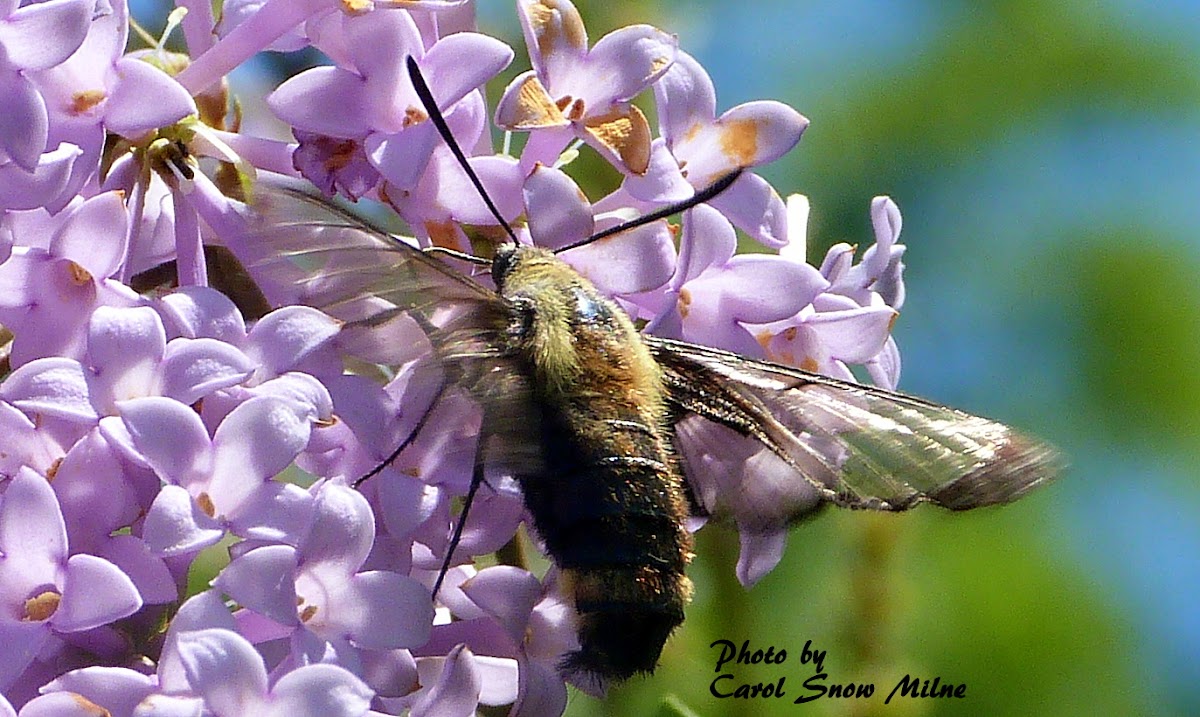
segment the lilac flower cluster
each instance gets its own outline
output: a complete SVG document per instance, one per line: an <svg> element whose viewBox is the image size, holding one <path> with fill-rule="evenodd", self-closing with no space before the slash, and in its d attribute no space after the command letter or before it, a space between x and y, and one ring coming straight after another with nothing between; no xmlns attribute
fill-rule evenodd
<svg viewBox="0 0 1200 717"><path fill-rule="evenodd" d="M248 220L237 190L263 171L304 177L327 194L383 202L409 225L417 243L469 250L468 229L496 224L435 130L403 69L415 57L447 122L501 213L523 241L561 248L630 218L689 196L735 168L746 170L727 192L685 213L681 233L663 221L563 252L564 258L653 332L850 378L849 365L864 365L876 384L895 386L900 358L888 331L903 300L899 211L886 197L871 204L877 242L855 264L851 245L835 245L818 270L804 261L807 202L796 196L788 204L752 169L780 157L798 142L808 120L778 101L750 102L720 113L710 78L673 36L645 24L619 29L590 44L576 9L566 0L517 0L531 69L514 77L491 114L480 88L513 62L509 45L475 31L472 5L464 0L225 0L219 23L208 0L178 0L166 34L181 27L189 56L154 48L125 52L130 22L125 0L4 0L0 16L0 321L11 336L0 401L0 715L260 715L471 714L478 705L513 705L513 715L561 715L567 698L558 659L576 646L571 607L547 576L504 564L478 569L470 561L505 546L525 518L518 489L499 479L477 500L435 606L430 592L449 542L453 502L471 483L479 410L462 395L436 396L417 368L422 338L396 345L386 383L344 370L349 349L337 320L314 308L282 305L249 325L230 299L210 287L203 244L240 245ZM225 77L255 53L312 46L331 62L287 78L265 100L294 131L295 144L240 133ZM579 151L595 151L623 175L621 186L592 203L566 171ZM164 295L142 295L130 288L135 275L174 259L180 288ZM212 548L228 558L205 589L188 593L188 576ZM779 559L746 542L739 577L753 583ZM419 427L404 453L359 491L350 487ZM493 149L490 120L525 140L519 156ZM658 119L657 136L633 98L652 89ZM737 229L775 253L736 255Z"/></svg>

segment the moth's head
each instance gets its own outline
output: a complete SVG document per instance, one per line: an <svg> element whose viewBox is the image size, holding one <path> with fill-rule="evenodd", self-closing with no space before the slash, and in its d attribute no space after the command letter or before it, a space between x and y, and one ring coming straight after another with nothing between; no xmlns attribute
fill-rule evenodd
<svg viewBox="0 0 1200 717"><path fill-rule="evenodd" d="M496 249L492 260L491 273L497 292L502 291L506 280L513 270L516 264L519 245L515 243L505 243L499 245Z"/></svg>
<svg viewBox="0 0 1200 717"><path fill-rule="evenodd" d="M514 290L518 290L532 282L545 286L560 284L564 286L580 279L576 273L551 250L535 246L508 243L499 246L493 256L491 273L498 293L505 295Z"/></svg>

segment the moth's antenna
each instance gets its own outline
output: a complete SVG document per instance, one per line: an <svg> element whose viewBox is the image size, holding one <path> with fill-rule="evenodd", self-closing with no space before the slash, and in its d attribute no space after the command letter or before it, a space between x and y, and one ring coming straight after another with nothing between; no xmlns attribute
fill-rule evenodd
<svg viewBox="0 0 1200 717"><path fill-rule="evenodd" d="M412 84L430 119L464 171L489 210L514 244L519 243L510 225L501 215L452 134L414 58L410 55L406 59L406 67ZM688 198L592 235L586 238L555 250L556 253L583 246L610 236L636 228L678 213L710 200L725 191L741 176L743 169L739 168L726 174Z"/></svg>
<svg viewBox="0 0 1200 717"><path fill-rule="evenodd" d="M744 170L740 168L728 173L686 199L664 207L647 214L598 232L588 237L568 245L556 249L554 253L559 253L589 244L604 238L633 229L686 210L708 201L725 191L740 177Z"/></svg>
<svg viewBox="0 0 1200 717"><path fill-rule="evenodd" d="M410 55L406 59L406 67L412 84L430 119L481 197L488 208L514 244L518 243L514 232L509 224L501 215L488 194L478 176L468 162L464 153L453 136L431 92L420 71L414 58Z"/></svg>

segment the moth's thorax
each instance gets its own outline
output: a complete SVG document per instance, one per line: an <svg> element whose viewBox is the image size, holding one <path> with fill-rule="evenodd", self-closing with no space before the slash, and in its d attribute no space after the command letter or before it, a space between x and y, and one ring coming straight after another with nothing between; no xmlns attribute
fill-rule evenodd
<svg viewBox="0 0 1200 717"><path fill-rule="evenodd" d="M521 246L505 250L494 272L500 294L510 301L516 314L509 332L517 351L523 355L537 374L541 385L547 392L568 396L579 391L609 393L616 391L626 394L624 400L650 404L655 414L662 410L663 388L659 369L630 319L621 308L605 297L585 278L547 249Z"/></svg>

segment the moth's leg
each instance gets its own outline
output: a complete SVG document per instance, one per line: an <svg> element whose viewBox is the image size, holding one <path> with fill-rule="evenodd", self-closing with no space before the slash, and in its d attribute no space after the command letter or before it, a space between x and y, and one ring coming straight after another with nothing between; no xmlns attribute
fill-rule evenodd
<svg viewBox="0 0 1200 717"><path fill-rule="evenodd" d="M444 377L439 383L435 393L425 411L418 420L409 434L389 456L367 473L354 482L353 487L358 488L366 481L378 474L386 467L396 460L400 454L414 442L436 408L447 387L448 383Z"/></svg>
<svg viewBox="0 0 1200 717"><path fill-rule="evenodd" d="M449 567L455 551L460 543L469 512L479 488L485 482L483 464L482 460L477 460L473 473L471 482L456 524L453 531L444 559L433 588L432 596L436 598Z"/></svg>

